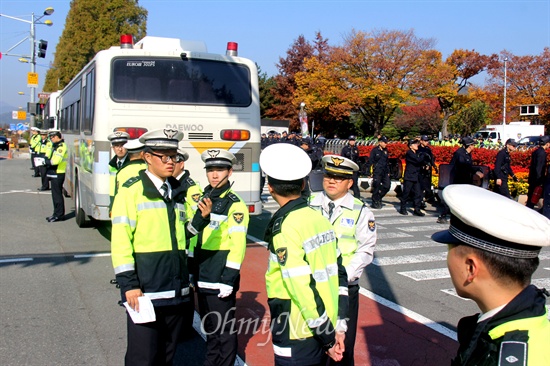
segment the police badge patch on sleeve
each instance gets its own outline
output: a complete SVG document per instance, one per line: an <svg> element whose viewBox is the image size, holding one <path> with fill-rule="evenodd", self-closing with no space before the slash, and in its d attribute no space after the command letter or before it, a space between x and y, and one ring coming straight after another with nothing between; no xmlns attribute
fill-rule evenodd
<svg viewBox="0 0 550 366"><path fill-rule="evenodd" d="M244 214L242 213L234 213L233 216L233 218L237 224L243 223L242 222L244 218Z"/></svg>
<svg viewBox="0 0 550 366"><path fill-rule="evenodd" d="M287 256L287 247L277 248L276 252L278 259L279 264L283 266L286 264Z"/></svg>
<svg viewBox="0 0 550 366"><path fill-rule="evenodd" d="M191 196L194 202L198 203L200 199L200 194L194 194Z"/></svg>
<svg viewBox="0 0 550 366"><path fill-rule="evenodd" d="M376 228L375 221L373 220L369 220L368 223L368 227L370 231L374 231Z"/></svg>

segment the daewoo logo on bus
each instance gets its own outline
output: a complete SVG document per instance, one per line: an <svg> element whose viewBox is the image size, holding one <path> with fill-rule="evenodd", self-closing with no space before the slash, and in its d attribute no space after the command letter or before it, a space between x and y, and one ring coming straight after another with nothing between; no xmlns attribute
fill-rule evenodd
<svg viewBox="0 0 550 366"><path fill-rule="evenodd" d="M171 125L173 124L167 124L165 128L176 129L180 131L203 131L204 127L202 124L177 124Z"/></svg>

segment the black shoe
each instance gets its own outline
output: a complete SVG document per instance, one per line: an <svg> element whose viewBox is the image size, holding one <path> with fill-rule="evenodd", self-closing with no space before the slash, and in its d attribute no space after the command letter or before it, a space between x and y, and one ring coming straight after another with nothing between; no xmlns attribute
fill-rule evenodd
<svg viewBox="0 0 550 366"><path fill-rule="evenodd" d="M401 208L399 211L400 214L403 215L408 215L408 213L406 209L405 208Z"/></svg>
<svg viewBox="0 0 550 366"><path fill-rule="evenodd" d="M45 219L48 221L49 221L55 216L53 215L49 216Z"/></svg>
<svg viewBox="0 0 550 366"><path fill-rule="evenodd" d="M440 224L447 224L448 222L446 218L441 216L438 217L436 222Z"/></svg>
<svg viewBox="0 0 550 366"><path fill-rule="evenodd" d="M425 213L421 212L423 211L418 210L414 210L413 213L413 215L423 217L421 216L425 216Z"/></svg>
<svg viewBox="0 0 550 366"><path fill-rule="evenodd" d="M48 221L49 222L55 222L62 221L64 220L60 217L55 216L51 217Z"/></svg>
<svg viewBox="0 0 550 366"><path fill-rule="evenodd" d="M51 189L49 188L38 188L38 191L48 191Z"/></svg>
<svg viewBox="0 0 550 366"><path fill-rule="evenodd" d="M38 174L33 174L35 175L31 175L31 177L40 177L40 175Z"/></svg>

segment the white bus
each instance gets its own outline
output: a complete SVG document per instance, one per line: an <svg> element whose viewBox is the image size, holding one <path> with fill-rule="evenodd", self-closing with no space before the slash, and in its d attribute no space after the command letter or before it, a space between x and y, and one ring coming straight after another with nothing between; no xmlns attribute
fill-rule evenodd
<svg viewBox="0 0 550 366"><path fill-rule="evenodd" d="M184 138L180 145L190 156L186 164L192 178L200 183L203 188L208 184L199 154L209 148L223 148L233 153L237 159L232 178L233 188L248 205L250 214L261 214L259 157L260 151L260 115L257 68L254 62L237 56L237 43L229 42L226 54L208 53L205 43L147 36L133 46L131 35L122 35L121 45L99 52L62 91L59 101L59 125L69 149L69 159L66 172L65 189L75 202L76 223L80 226L86 225L90 219L109 220L109 178L108 163L113 155L107 136L117 130L127 131L133 139L152 129L173 128L184 132Z"/></svg>

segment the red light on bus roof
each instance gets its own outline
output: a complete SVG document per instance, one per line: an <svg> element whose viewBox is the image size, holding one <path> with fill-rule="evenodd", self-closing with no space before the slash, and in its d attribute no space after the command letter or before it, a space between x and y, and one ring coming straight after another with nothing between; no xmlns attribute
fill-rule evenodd
<svg viewBox="0 0 550 366"><path fill-rule="evenodd" d="M231 56L237 56L238 54L238 43L234 42L228 42L227 44L226 55Z"/></svg>
<svg viewBox="0 0 550 366"><path fill-rule="evenodd" d="M130 135L130 139L136 139L148 131L146 128L132 128L134 127L128 128L123 127L121 128L115 128L114 132L115 131L120 131L128 133Z"/></svg>
<svg viewBox="0 0 550 366"><path fill-rule="evenodd" d="M120 36L120 47L123 48L133 48L133 36L130 34L124 34Z"/></svg>
<svg viewBox="0 0 550 366"><path fill-rule="evenodd" d="M250 139L250 131L246 130L222 130L220 134L220 138L223 140L236 141L245 141Z"/></svg>
<svg viewBox="0 0 550 366"><path fill-rule="evenodd" d="M249 213L255 213L255 206L253 205L248 205Z"/></svg>

